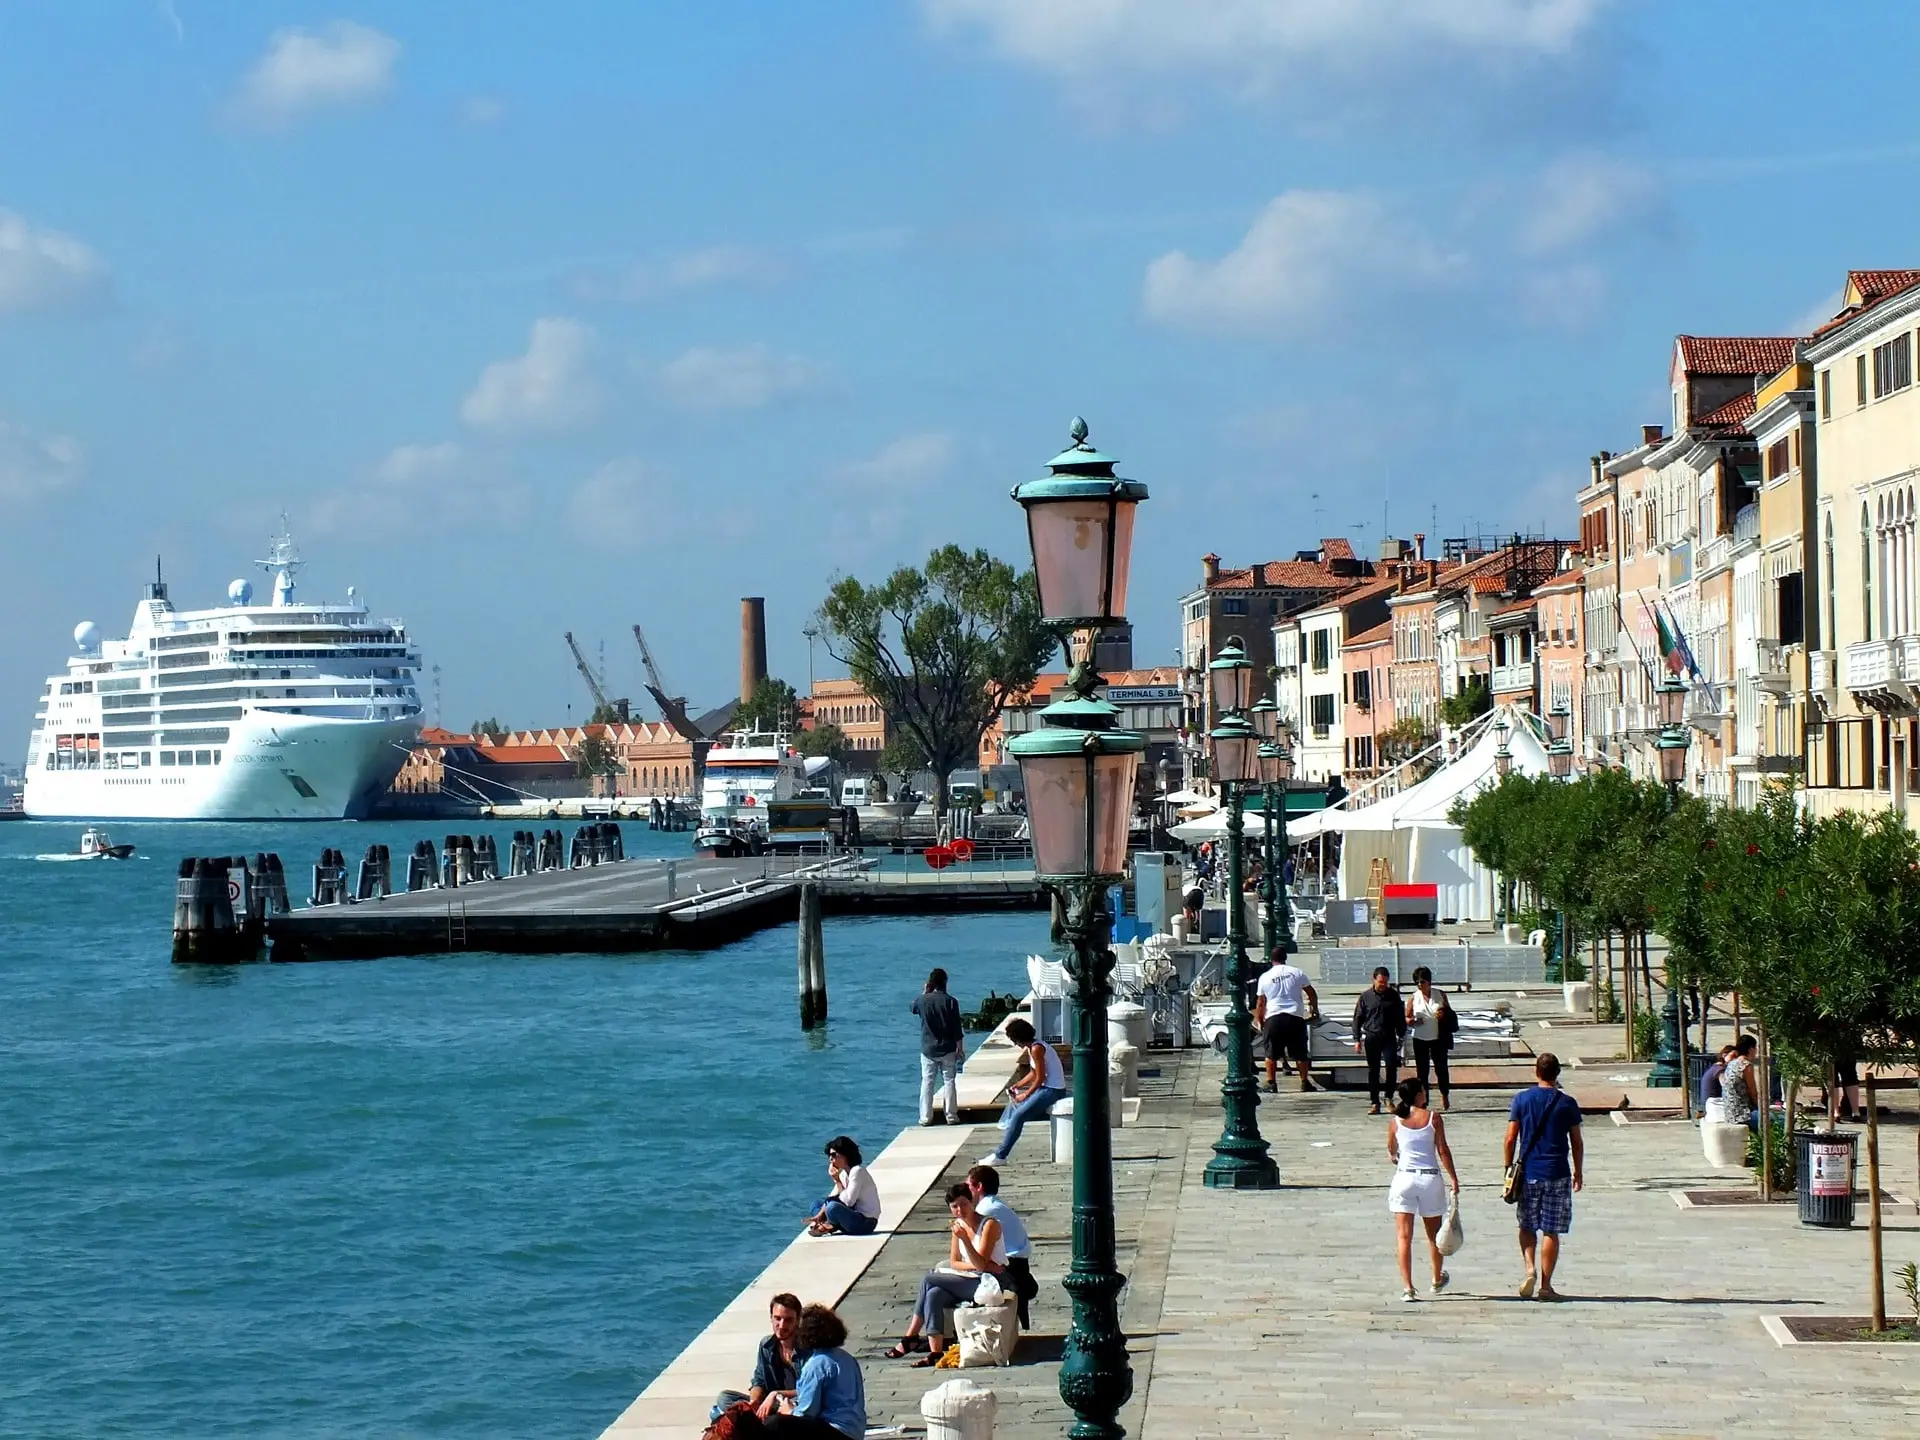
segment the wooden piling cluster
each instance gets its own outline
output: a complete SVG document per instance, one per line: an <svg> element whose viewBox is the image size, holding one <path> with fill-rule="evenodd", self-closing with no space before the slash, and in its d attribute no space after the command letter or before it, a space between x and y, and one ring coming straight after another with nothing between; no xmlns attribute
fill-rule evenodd
<svg viewBox="0 0 1920 1440"><path fill-rule="evenodd" d="M825 968L821 898L819 886L810 880L799 885L797 981L801 1025L803 1030L811 1030L825 1025L828 1017L828 1003Z"/></svg>
<svg viewBox="0 0 1920 1440"><path fill-rule="evenodd" d="M594 822L580 826L573 837L569 859L569 868L580 868L624 860L624 845L619 825L614 822Z"/></svg>
<svg viewBox="0 0 1920 1440"><path fill-rule="evenodd" d="M277 854L265 853L252 857L188 857L180 862L176 885L172 954L173 963L231 964L257 960L264 956L267 919L291 912L283 867Z"/></svg>

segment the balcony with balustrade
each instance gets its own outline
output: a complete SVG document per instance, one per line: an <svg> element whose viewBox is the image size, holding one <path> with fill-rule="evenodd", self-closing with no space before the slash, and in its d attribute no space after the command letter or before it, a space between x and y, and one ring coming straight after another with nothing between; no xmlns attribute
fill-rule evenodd
<svg viewBox="0 0 1920 1440"><path fill-rule="evenodd" d="M1830 700L1837 694L1837 674L1836 655L1833 650L1813 650L1808 653L1809 690Z"/></svg>
<svg viewBox="0 0 1920 1440"><path fill-rule="evenodd" d="M1788 697L1793 690L1789 656L1795 648L1777 640L1763 639L1758 641L1754 678L1760 689L1775 696Z"/></svg>
<svg viewBox="0 0 1920 1440"><path fill-rule="evenodd" d="M1920 682L1920 635L1906 635L1854 643L1848 646L1845 655L1845 686L1859 704L1878 710L1891 711L1911 709L1914 705L1916 682Z"/></svg>
<svg viewBox="0 0 1920 1440"><path fill-rule="evenodd" d="M1518 699L1530 702L1535 693L1537 682L1537 661L1531 659L1515 663L1494 665L1491 669L1491 693L1495 699Z"/></svg>

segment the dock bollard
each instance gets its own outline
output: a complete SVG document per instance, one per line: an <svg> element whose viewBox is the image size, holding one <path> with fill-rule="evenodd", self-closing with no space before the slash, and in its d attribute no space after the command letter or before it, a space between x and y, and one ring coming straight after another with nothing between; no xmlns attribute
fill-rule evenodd
<svg viewBox="0 0 1920 1440"><path fill-rule="evenodd" d="M355 887L355 898L362 901L373 899L377 891L378 875L377 845L369 844L359 864Z"/></svg>
<svg viewBox="0 0 1920 1440"><path fill-rule="evenodd" d="M194 877L196 861L189 856L180 862L177 873L173 932L172 955L174 963L182 963L190 957L190 950L196 894Z"/></svg>
<svg viewBox="0 0 1920 1440"><path fill-rule="evenodd" d="M614 861L624 861L624 844L622 832L620 826L617 822L609 822L606 828L609 834L610 852L610 858Z"/></svg>
<svg viewBox="0 0 1920 1440"><path fill-rule="evenodd" d="M282 862L277 852L268 852L265 858L269 877L267 898L270 915L289 915L292 909Z"/></svg>

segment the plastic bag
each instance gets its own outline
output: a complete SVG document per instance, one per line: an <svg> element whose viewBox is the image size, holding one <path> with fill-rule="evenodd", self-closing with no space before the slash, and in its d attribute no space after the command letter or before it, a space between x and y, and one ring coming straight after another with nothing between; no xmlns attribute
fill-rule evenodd
<svg viewBox="0 0 1920 1440"><path fill-rule="evenodd" d="M959 1307L954 1312L958 1335L959 1365L963 1368L1010 1365L1019 1336L1017 1305L1009 1295L1003 1303L998 1301L990 1305L971 1304Z"/></svg>
<svg viewBox="0 0 1920 1440"><path fill-rule="evenodd" d="M979 1307L995 1306L1003 1303L1004 1293L1003 1287L998 1277L991 1274L983 1274L978 1281L972 1303Z"/></svg>
<svg viewBox="0 0 1920 1440"><path fill-rule="evenodd" d="M1460 1214L1457 1195L1450 1195L1445 1215L1435 1237L1434 1246L1442 1256L1450 1256L1458 1252L1465 1243L1465 1233Z"/></svg>

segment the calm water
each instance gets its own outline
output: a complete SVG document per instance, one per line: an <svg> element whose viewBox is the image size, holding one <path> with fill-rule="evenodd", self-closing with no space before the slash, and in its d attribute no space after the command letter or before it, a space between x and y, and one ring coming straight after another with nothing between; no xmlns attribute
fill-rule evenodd
<svg viewBox="0 0 1920 1440"><path fill-rule="evenodd" d="M1023 955L1046 944L1045 914L828 921L831 1032L809 1039L796 1026L791 925L722 951L627 958L474 956L196 971L167 963L173 871L181 854L278 849L296 885L324 844L356 853L378 839L400 860L427 825L114 825L113 836L141 847L134 861L63 863L34 857L78 846L78 824L0 824L0 1434L581 1436L596 1434L793 1233L821 1186L823 1140L843 1128L875 1152L915 1115L917 1027L905 1010L931 964L945 965L964 1004L1023 983ZM629 854L685 853L688 838L626 826Z"/></svg>

